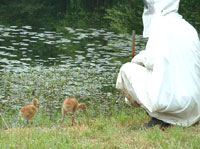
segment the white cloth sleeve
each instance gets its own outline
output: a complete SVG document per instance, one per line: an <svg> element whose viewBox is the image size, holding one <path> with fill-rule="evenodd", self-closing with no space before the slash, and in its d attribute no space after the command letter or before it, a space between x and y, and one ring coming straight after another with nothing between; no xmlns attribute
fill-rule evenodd
<svg viewBox="0 0 200 149"><path fill-rule="evenodd" d="M150 70L153 70L153 59L149 52L148 52L145 50L142 51L137 55L133 58L131 62L134 63L135 63L139 65L143 66Z"/></svg>

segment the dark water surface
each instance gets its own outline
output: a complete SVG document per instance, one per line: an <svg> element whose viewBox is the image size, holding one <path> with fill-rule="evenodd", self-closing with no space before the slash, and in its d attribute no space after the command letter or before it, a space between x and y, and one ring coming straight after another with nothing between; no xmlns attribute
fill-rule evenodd
<svg viewBox="0 0 200 149"><path fill-rule="evenodd" d="M126 62L131 60L131 44L132 40L131 35L123 34L117 34L108 31L104 29L97 30L97 29L90 28L86 30L80 29L74 29L69 27L65 27L66 30L62 32L48 31L43 28L36 29L30 26L24 26L20 27L14 26L6 27L0 24L0 71L9 70L16 71L21 70L25 70L26 68L41 65L49 67L55 65L75 67L79 67L96 68L102 70L109 70L114 67L120 67L122 63ZM140 50L144 49L145 40L140 36L136 36L136 53Z"/></svg>

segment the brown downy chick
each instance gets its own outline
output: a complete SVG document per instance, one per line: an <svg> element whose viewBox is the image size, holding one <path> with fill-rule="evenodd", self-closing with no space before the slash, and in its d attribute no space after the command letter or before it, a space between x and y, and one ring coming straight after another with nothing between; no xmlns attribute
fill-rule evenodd
<svg viewBox="0 0 200 149"><path fill-rule="evenodd" d="M76 98L73 98L70 97L66 98L62 105L62 121L60 122L63 122L65 118L65 116L67 113L71 114L72 124L73 127L74 121L75 115L74 115L77 109L81 108L83 112L86 112L86 107L85 103L81 103L79 104Z"/></svg>
<svg viewBox="0 0 200 149"><path fill-rule="evenodd" d="M29 119L30 120L31 120L37 112L38 111L37 107L38 101L38 99L33 99L32 102L32 104L23 106L20 110L20 116L27 120L27 124Z"/></svg>

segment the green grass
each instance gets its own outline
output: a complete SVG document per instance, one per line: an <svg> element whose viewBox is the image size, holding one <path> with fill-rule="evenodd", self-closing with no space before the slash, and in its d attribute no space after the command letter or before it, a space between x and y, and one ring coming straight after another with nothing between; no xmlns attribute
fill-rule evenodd
<svg viewBox="0 0 200 149"><path fill-rule="evenodd" d="M185 149L192 148L200 148L200 125L198 124L194 126L186 128L175 126L170 127L163 131L157 126L153 128L144 130L137 130L133 127L140 125L149 120L149 118L142 109L129 107L124 106L124 109L120 111L113 110L110 116L100 114L96 116L92 116L90 112L94 109L88 109L89 121L88 121L86 116L80 110L76 116L75 126L71 126L71 121L69 115L63 124L60 124L61 114L59 113L54 114L54 116L50 117L41 112L37 114L31 122L23 128L24 122L22 119L18 118L18 116L14 119L9 118L4 115L6 122L10 129L4 129L6 128L1 120L0 143L1 149L6 149L10 148L17 149L64 149L68 148L103 149L103 148L110 149L115 149L122 148L120 149L147 148L167 148L173 149L181 148ZM17 124L14 126L11 124L13 123Z"/></svg>

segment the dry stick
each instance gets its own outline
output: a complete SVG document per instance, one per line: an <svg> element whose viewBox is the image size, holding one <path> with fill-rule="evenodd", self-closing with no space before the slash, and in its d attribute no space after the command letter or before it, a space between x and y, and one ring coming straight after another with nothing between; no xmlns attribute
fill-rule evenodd
<svg viewBox="0 0 200 149"><path fill-rule="evenodd" d="M1 113L0 114L2 119L4 123L7 128L8 130L9 128L3 117Z"/></svg>
<svg viewBox="0 0 200 149"><path fill-rule="evenodd" d="M135 30L133 30L132 33L132 59L135 55Z"/></svg>

